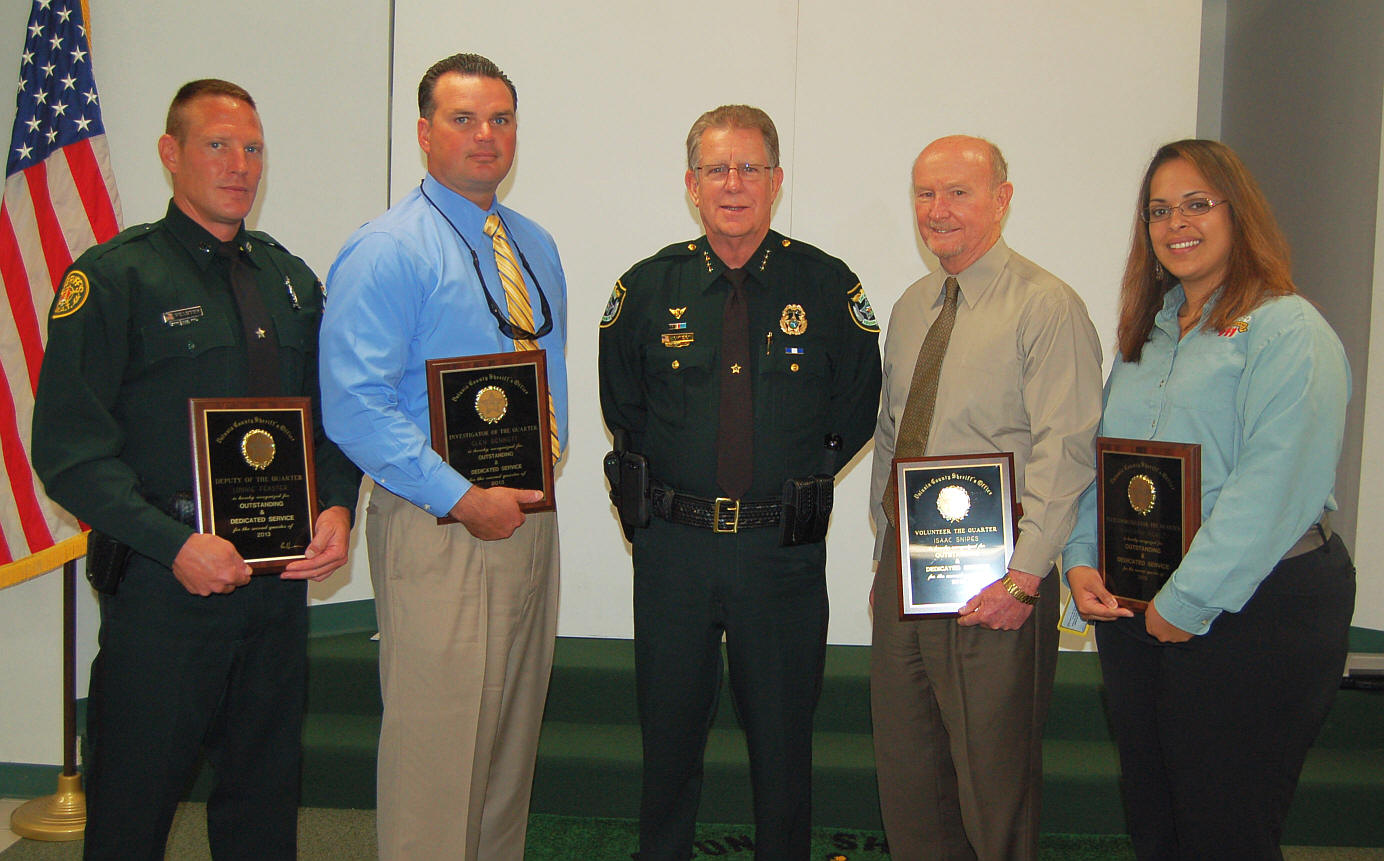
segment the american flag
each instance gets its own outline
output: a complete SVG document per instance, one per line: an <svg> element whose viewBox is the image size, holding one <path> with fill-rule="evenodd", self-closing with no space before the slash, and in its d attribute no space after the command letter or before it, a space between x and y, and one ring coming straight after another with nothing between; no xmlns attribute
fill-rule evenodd
<svg viewBox="0 0 1384 861"><path fill-rule="evenodd" d="M0 312L0 461L9 493L0 490L0 586L17 568L47 561L37 554L78 533L79 524L45 497L28 459L33 398L45 346L47 313L65 270L80 252L115 235L120 229L120 209L93 77L87 19L82 0L34 0L20 61L16 100L17 110L7 161L3 206L0 210L0 265L9 313Z"/></svg>

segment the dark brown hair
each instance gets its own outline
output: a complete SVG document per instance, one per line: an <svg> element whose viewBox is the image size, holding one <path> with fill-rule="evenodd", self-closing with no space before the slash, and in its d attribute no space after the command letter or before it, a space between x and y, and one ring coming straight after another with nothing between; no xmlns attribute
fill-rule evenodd
<svg viewBox="0 0 1384 861"><path fill-rule="evenodd" d="M486 57L472 53L458 53L438 61L426 71L419 84L418 93L418 105L421 118L431 119L436 106L434 97L437 80L444 74L455 73L464 77L480 77L496 79L502 81L510 91L514 106L517 111L517 91L513 83L497 65Z"/></svg>
<svg viewBox="0 0 1384 861"><path fill-rule="evenodd" d="M1272 296L1294 294L1298 291L1292 280L1290 250L1264 195L1240 158L1227 145L1211 140L1189 139L1163 145L1155 154L1144 175L1136 205L1140 211L1148 206L1152 179L1159 166L1179 158L1187 161L1227 201L1232 230L1230 259L1224 286L1204 327L1208 331L1222 330ZM1158 266L1147 225L1136 212L1131 246L1122 283L1118 332L1119 352L1125 361L1138 362L1167 291L1176 283L1176 278Z"/></svg>

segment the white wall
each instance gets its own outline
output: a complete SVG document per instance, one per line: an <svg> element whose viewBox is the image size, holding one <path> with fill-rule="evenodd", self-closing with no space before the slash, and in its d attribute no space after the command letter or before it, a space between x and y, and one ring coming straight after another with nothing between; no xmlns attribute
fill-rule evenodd
<svg viewBox="0 0 1384 861"><path fill-rule="evenodd" d="M570 289L571 440L557 486L563 543L562 634L630 637L630 561L606 496L599 463L609 445L595 397L596 323L614 281L628 266L665 245L701 233L683 186L685 132L701 111L731 100L765 107L779 126L786 179L774 227L844 258L860 276L881 321L904 288L934 264L917 241L909 193L910 161L929 140L952 132L990 136L1007 152L1016 194L1006 233L1012 246L1070 282L1086 299L1105 344L1113 342L1115 300L1141 170L1157 144L1196 131L1201 2L1102 4L1073 0L1028 4L983 0L957 5L871 0L848 8L821 0L748 4L715 0L690 9L627 0L573 8L535 0L512 0L501 15L458 15L450 0L397 0L393 176L396 196L414 185L423 174L414 139L417 79L435 59L458 50L481 50L505 69L519 88L520 151L514 174L501 191L506 203L545 223L559 241ZM867 605L873 536L866 514L869 455L857 460L840 483L828 552L832 643L868 643Z"/></svg>
<svg viewBox="0 0 1384 861"><path fill-rule="evenodd" d="M388 0L243 0L230 9L187 0L92 0L92 60L126 225L162 218L171 190L156 156L155 143L163 128L168 103L180 83L199 77L223 77L244 85L257 99L267 141L266 170L250 226L267 230L324 274L344 236L387 204ZM0 762L61 762L61 594L60 573L0 592ZM0 70L16 75L30 3L10 0L0 3ZM79 588L79 696L85 696L90 658L95 654L96 610L89 588ZM361 566L313 589L313 594L345 598L370 598L367 570ZM6 143L14 114L9 98L0 116Z"/></svg>
<svg viewBox="0 0 1384 861"><path fill-rule="evenodd" d="M905 286L933 265L916 238L907 186L911 159L931 138L958 131L990 136L1007 152L1017 193L1006 234L1014 247L1070 282L1085 297L1107 349L1113 338L1115 296L1139 172L1157 143L1195 131L1201 0L1101 4L1072 0L1027 4L980 0L955 7L890 0L864 0L849 9L819 0L777 0L754 4L716 0L691 8L618 0L580 6L519 0L499 6L432 0L395 0L393 156L389 158L390 0L244 0L231 13L200 0L94 0L94 63L127 223L159 218L170 193L153 151L168 100L179 82L206 75L234 79L255 93L267 131L268 167L253 220L324 273L342 239L388 204L389 168L396 197L423 173L414 138L416 81L431 61L458 50L481 50L510 72L520 91L520 154L504 200L544 223L558 239L569 277L572 441L557 482L563 533L563 635L630 635L630 564L597 467L608 443L595 400L596 323L614 279L638 258L701 231L682 185L685 131L700 111L729 100L759 104L780 127L787 180L775 227L826 249L852 264L882 319ZM0 593L0 762L57 762L59 716L56 647L44 642L57 627L57 576ZM829 552L833 643L867 642L865 603L873 538L865 515L869 457L859 459L843 478ZM312 591L316 599L338 601L371 596L359 546L353 566ZM15 68L28 3L0 4L0 69ZM83 668L91 655L95 625L89 612L83 616Z"/></svg>

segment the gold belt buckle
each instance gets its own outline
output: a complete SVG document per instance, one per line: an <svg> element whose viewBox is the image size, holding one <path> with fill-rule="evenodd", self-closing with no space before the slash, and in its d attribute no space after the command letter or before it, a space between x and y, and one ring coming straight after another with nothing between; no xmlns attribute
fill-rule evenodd
<svg viewBox="0 0 1384 861"><path fill-rule="evenodd" d="M715 499L712 528L715 533L737 533L740 509L740 504L739 500L721 497ZM727 515L732 515L729 528L721 528L721 522L723 509Z"/></svg>

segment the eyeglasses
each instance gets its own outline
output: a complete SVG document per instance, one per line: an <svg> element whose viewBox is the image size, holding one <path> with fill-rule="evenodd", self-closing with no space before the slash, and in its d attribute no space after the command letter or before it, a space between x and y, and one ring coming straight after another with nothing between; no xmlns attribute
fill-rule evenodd
<svg viewBox="0 0 1384 861"><path fill-rule="evenodd" d="M1175 211L1180 212L1186 217L1201 217L1211 212L1214 207L1230 202L1226 200L1214 201L1207 198L1193 198L1176 205L1158 204L1149 206L1139 211L1139 216L1145 223L1154 223L1169 220Z"/></svg>
<svg viewBox="0 0 1384 861"><path fill-rule="evenodd" d="M724 164L700 165L695 169L705 181L715 185L722 185L728 181L732 171L738 173L741 182L748 184L763 182L771 172L774 167L769 165L744 163L736 165Z"/></svg>

